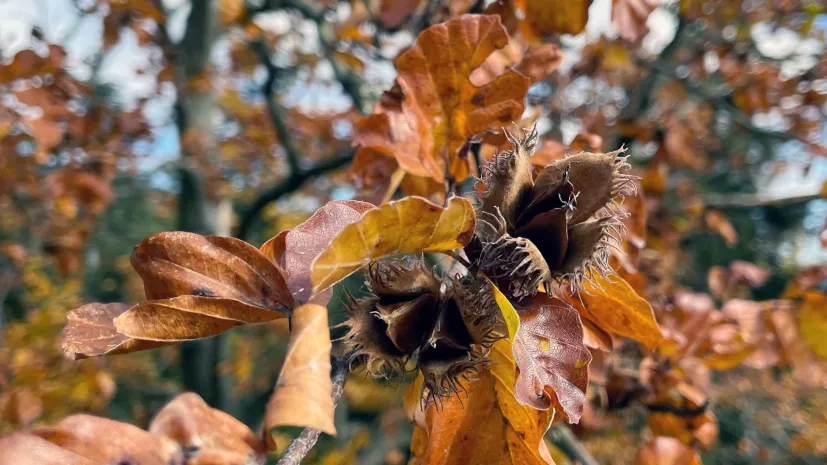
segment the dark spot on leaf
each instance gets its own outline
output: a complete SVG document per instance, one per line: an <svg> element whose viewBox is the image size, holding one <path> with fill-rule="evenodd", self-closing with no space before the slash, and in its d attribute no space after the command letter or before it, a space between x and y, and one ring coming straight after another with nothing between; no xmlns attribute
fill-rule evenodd
<svg viewBox="0 0 827 465"><path fill-rule="evenodd" d="M193 296L199 296L215 298L219 296L211 289L206 287L200 287L193 290L192 293Z"/></svg>

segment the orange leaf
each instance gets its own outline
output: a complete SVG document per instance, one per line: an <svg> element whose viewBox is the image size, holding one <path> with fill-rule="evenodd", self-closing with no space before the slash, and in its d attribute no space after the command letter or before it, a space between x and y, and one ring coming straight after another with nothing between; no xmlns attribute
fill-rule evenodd
<svg viewBox="0 0 827 465"><path fill-rule="evenodd" d="M524 100L530 81L515 71L508 71L482 87L476 87L469 79L472 72L480 66L490 54L508 44L508 36L498 16L464 15L429 28L421 33L412 47L396 59L398 86L385 94L375 114L366 118L357 125L353 144L375 149L395 157L402 168L413 175L430 177L442 183L446 173L457 181L463 181L471 172L467 143L472 136L488 129L503 126L519 118L524 108Z"/></svg>
<svg viewBox="0 0 827 465"><path fill-rule="evenodd" d="M613 334L633 339L641 343L649 349L654 349L663 338L655 318L652 308L647 301L640 297L625 280L617 276L613 276L609 278L593 274L591 281L584 281L584 292L580 292L580 299L571 296L567 299L578 311L582 317L591 321L601 328Z"/></svg>
<svg viewBox="0 0 827 465"><path fill-rule="evenodd" d="M459 197L451 198L445 208L439 206L419 197L407 197L401 200L382 205L367 211L360 220L347 226L339 232L325 251L316 257L311 267L311 276L314 292L318 292L338 282L371 261L395 254L448 251L463 247L469 242L474 233L475 219L473 208L466 199Z"/></svg>
<svg viewBox="0 0 827 465"><path fill-rule="evenodd" d="M292 307L293 299L277 266L257 249L243 241L228 237L206 236L185 232L163 232L146 238L134 251L131 257L131 263L143 280L147 299L165 299L187 295L228 299L232 299L264 309L285 312Z"/></svg>
<svg viewBox="0 0 827 465"><path fill-rule="evenodd" d="M584 344L583 328L577 311L563 301L545 294L539 294L533 298L520 304L519 310L521 323L514 342L514 351L519 374L514 390L518 402L544 411L552 406L560 410L571 423L577 423L582 415L586 398L585 393L588 383L588 366L592 356Z"/></svg>
<svg viewBox="0 0 827 465"><path fill-rule="evenodd" d="M149 349L166 345L162 342L136 340L117 332L114 325L113 320L128 310L130 306L120 303L103 304L97 303L85 305L71 311L68 315L67 324L63 331L63 351L67 358L78 359L109 354L117 354Z"/></svg>
<svg viewBox="0 0 827 465"><path fill-rule="evenodd" d="M710 210L705 213L705 220L708 227L713 231L720 235L726 242L728 246L733 247L738 241L738 233L726 217L719 211Z"/></svg>
<svg viewBox="0 0 827 465"><path fill-rule="evenodd" d="M360 219L364 212L375 207L371 203L352 200L330 202L319 209L308 219L291 230L283 231L262 245L261 252L279 266L286 275L286 283L295 298L301 302L307 302L311 296L312 284L310 278L311 265L314 259L327 248L334 237L346 226ZM330 297L330 292L313 299L314 304L326 305Z"/></svg>
<svg viewBox="0 0 827 465"><path fill-rule="evenodd" d="M172 299L155 300L139 303L114 319L113 323L117 332L130 338L153 341L181 341L214 336L239 325L263 323L285 317L284 314L248 304L237 300L183 295Z"/></svg>
<svg viewBox="0 0 827 465"><path fill-rule="evenodd" d="M314 428L332 435L337 433L333 422L334 406L332 395L333 388L330 376L331 369L330 356L331 350L326 307L314 304L306 304L295 309L291 318L293 326L285 360L274 392L268 403L265 418L265 427L267 432L277 426L288 425Z"/></svg>
<svg viewBox="0 0 827 465"><path fill-rule="evenodd" d="M0 438L0 465L95 465L101 462L91 460L55 445L44 439L30 433L19 432Z"/></svg>
<svg viewBox="0 0 827 465"><path fill-rule="evenodd" d="M475 380L463 383L464 390L454 397L445 398L441 403L430 403L424 413L424 428L416 425L411 447L414 457L411 463L418 465L479 464L502 465L554 464L542 439L553 417L553 410L540 411L518 403L513 392L516 367L508 340L501 340L494 344L489 355L492 362L489 369L479 372ZM421 412L420 401L422 379L421 374L405 394L406 410L411 413Z"/></svg>
<svg viewBox="0 0 827 465"><path fill-rule="evenodd" d="M417 8L422 0L382 0L378 17L380 23L386 28L393 29L401 26L404 22Z"/></svg>
<svg viewBox="0 0 827 465"><path fill-rule="evenodd" d="M798 324L799 330L804 341L812 350L817 355L823 359L827 359L827 341L824 336L827 336L827 296L821 292L815 291L809 291L804 293L804 299L798 313Z"/></svg>
<svg viewBox="0 0 827 465"><path fill-rule="evenodd" d="M184 393L173 399L155 416L149 427L149 432L156 436L168 439L186 450L195 451L189 456L189 460L202 459L209 457L217 457L221 459L211 463L227 464L242 463L261 463L264 459L264 445L262 440L244 424L226 413L208 406L201 397L193 393Z"/></svg>
<svg viewBox="0 0 827 465"><path fill-rule="evenodd" d="M657 437L652 440L640 448L634 462L635 465L702 465L700 457L696 450L682 443L678 439L670 437Z"/></svg>
<svg viewBox="0 0 827 465"><path fill-rule="evenodd" d="M181 461L182 452L175 443L129 424L89 415L73 415L63 419L54 429L64 434L53 432L49 434L43 433L45 438L64 448L98 463L117 463L125 457L130 457L135 463L164 465Z"/></svg>
<svg viewBox="0 0 827 465"><path fill-rule="evenodd" d="M524 23L534 35L539 36L562 34L578 34L584 30L588 19L588 10L593 0L571 0L563 2L553 2L546 0L522 0L525 5L525 16Z"/></svg>

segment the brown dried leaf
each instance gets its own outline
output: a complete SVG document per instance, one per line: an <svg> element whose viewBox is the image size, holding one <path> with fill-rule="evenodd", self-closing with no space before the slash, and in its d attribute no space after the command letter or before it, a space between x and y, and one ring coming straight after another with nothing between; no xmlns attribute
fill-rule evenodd
<svg viewBox="0 0 827 465"><path fill-rule="evenodd" d="M396 28L402 25L405 21L418 7L422 0L382 0L381 3L378 18L383 27L390 29Z"/></svg>
<svg viewBox="0 0 827 465"><path fill-rule="evenodd" d="M326 307L314 304L305 304L294 310L292 317L292 329L286 357L276 386L267 406L265 421L266 432L283 425L310 427L332 435L336 434L334 423L334 406L332 396L332 391L330 355L332 346L330 341Z"/></svg>
<svg viewBox="0 0 827 465"><path fill-rule="evenodd" d="M101 462L90 460L54 444L31 433L19 432L0 438L0 465L95 465Z"/></svg>
<svg viewBox="0 0 827 465"><path fill-rule="evenodd" d="M187 295L237 300L245 304L273 311L286 312L292 307L293 299L278 267L257 249L243 241L228 237L206 236L185 232L162 232L146 238L132 253L131 263L143 280L147 299L166 299Z"/></svg>
<svg viewBox="0 0 827 465"><path fill-rule="evenodd" d="M129 424L89 415L72 415L64 419L54 428L66 434L54 434L46 436L51 440L55 441L62 447L78 454L88 454L90 459L104 456L104 463L116 463L128 459L143 465L166 465L170 463L182 463L181 450L172 442Z"/></svg>
<svg viewBox="0 0 827 465"><path fill-rule="evenodd" d="M412 47L397 58L398 86L386 94L376 113L358 124L354 138L354 144L375 149L394 156L404 170L414 175L430 177L440 182L448 175L458 182L466 179L472 170L467 151L469 138L488 129L503 126L519 118L524 108L524 100L530 81L515 71L508 71L482 87L476 87L469 79L470 74L481 65L490 54L508 44L508 36L498 16L463 15L448 21L432 26L421 33Z"/></svg>
<svg viewBox="0 0 827 465"><path fill-rule="evenodd" d="M588 10L593 0L571 0L563 2L551 2L547 0L523 0L525 4L525 15L524 23L533 34L539 37L560 34L578 34L584 30L588 19Z"/></svg>
<svg viewBox="0 0 827 465"><path fill-rule="evenodd" d="M263 323L285 317L286 314L247 304L238 300L184 295L176 298L147 301L137 304L114 319L113 323L118 333L130 338L151 341L181 341L214 336L239 325Z"/></svg>
<svg viewBox="0 0 827 465"><path fill-rule="evenodd" d="M572 423L577 423L582 415L586 398L585 393L588 383L588 366L592 356L584 344L583 328L577 311L563 301L545 294L538 295L519 305L520 325L514 341L514 351L519 373L514 389L518 403L542 410L554 406Z"/></svg>
<svg viewBox="0 0 827 465"><path fill-rule="evenodd" d="M260 463L264 461L265 447L262 439L242 423L228 414L208 406L201 397L193 393L186 393L178 396L168 403L155 417L150 424L149 432L158 437L165 438L179 445L182 449L191 451L188 457L189 463L196 459L215 458L211 463L224 464Z"/></svg>
<svg viewBox="0 0 827 465"><path fill-rule="evenodd" d="M308 302L311 297L312 284L310 278L311 265L314 259L327 248L334 237L346 226L360 219L364 212L375 207L371 203L352 200L329 202L318 210L308 219L293 229L282 232L262 245L261 252L279 266L286 275L286 282L295 299L301 302ZM331 297L331 292L325 292L313 298L313 303L325 306Z"/></svg>
<svg viewBox="0 0 827 465"><path fill-rule="evenodd" d="M128 310L130 306L120 303L103 304L97 303L85 305L73 310L68 314L67 323L63 331L63 349L65 356L71 359L79 359L110 354L119 354L154 348L166 345L162 342L138 340L129 337L117 332L113 320Z"/></svg>
<svg viewBox="0 0 827 465"><path fill-rule="evenodd" d="M311 267L311 276L314 292L318 292L334 284L373 260L394 254L448 251L463 247L470 241L474 233L475 217L472 205L465 198L455 197L449 200L447 207L443 208L419 197L407 197L401 200L382 205L366 212L360 220L347 226L339 232L324 252L317 256Z"/></svg>

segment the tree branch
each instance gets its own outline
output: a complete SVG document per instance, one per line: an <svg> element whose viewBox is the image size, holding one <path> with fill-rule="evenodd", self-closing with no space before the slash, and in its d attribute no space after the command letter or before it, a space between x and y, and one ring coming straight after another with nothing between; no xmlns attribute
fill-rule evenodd
<svg viewBox="0 0 827 465"><path fill-rule="evenodd" d="M800 195L784 197L779 197L763 194L708 194L703 196L703 201L706 206L717 208L740 208L763 207L779 207L804 203L821 198L821 192L814 192Z"/></svg>
<svg viewBox="0 0 827 465"><path fill-rule="evenodd" d="M582 465L599 465L597 461L580 442L567 425L559 425L549 430L547 435L550 441L556 446L571 460Z"/></svg>
<svg viewBox="0 0 827 465"><path fill-rule="evenodd" d="M316 443L321 433L318 429L305 428L300 435L293 440L277 463L277 465L300 465L302 461ZM348 372L348 362L346 357L333 357L331 377L333 385L333 395L334 409L343 394Z"/></svg>
<svg viewBox="0 0 827 465"><path fill-rule="evenodd" d="M248 237L252 226L259 214L269 203L297 190L306 182L318 176L341 167L352 161L355 154L355 148L350 147L340 151L332 157L318 163L307 169L300 168L296 173L292 174L278 184L261 193L243 215L235 237L244 240Z"/></svg>

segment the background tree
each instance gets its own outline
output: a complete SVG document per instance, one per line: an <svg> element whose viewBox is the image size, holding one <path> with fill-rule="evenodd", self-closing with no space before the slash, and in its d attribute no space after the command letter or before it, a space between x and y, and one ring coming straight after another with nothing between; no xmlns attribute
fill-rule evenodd
<svg viewBox="0 0 827 465"><path fill-rule="evenodd" d="M824 461L825 10L819 1L8 1L0 6L0 431L36 426L34 436L9 436L1 447L24 452L41 440L99 463L76 446L94 439L77 432L113 427L102 420L68 416L82 411L150 427L149 433L130 429L141 445L133 454L167 443L171 452L154 460L274 460L293 441L282 461L319 463L464 463L475 449L435 437L457 438L477 430L452 429L440 420L451 414L468 424L510 425L510 434L539 443L544 436L557 463L694 463ZM540 236L519 227L538 212L511 202L476 202L477 215L453 197L485 198L499 152L529 153L535 175L567 164L569 154L611 152L624 146L632 174L641 177L613 211L624 241L608 240L601 256L617 277L586 279L579 297L560 292L558 301L524 300L546 277L570 279L585 217L542 226ZM499 329L513 349L473 338L459 353L436 347L447 336L425 331L433 352L392 339L399 354L419 353L421 374L378 384L357 372L346 383L345 354L337 343L329 378L316 303L327 306L332 333L359 351L373 310L398 299L390 275L430 284L415 292L418 301L462 308L464 296L489 290L444 282L467 268L492 278L500 323L520 315L522 336ZM124 351L215 335L147 352L81 361L60 360L60 331L70 310L88 301L114 304L87 308L68 325L90 323L88 308L111 316L177 312L188 331L159 335L153 325L120 326L110 335ZM442 357L471 356L485 344L492 369L480 372L471 390L445 400L438 414L419 404L422 385L438 393ZM474 241L537 242L546 266L514 274L523 258L501 263L505 248L474 249ZM571 173L572 199L567 191L554 190L557 208L588 211L611 200ZM400 245L379 241L375 254L361 255L344 237L353 228L399 234ZM233 311L213 321L187 313L208 299L231 299ZM444 212L453 229L417 239L416 227L429 228L430 204ZM387 269L375 264L389 252L411 253L429 265ZM235 432L221 439L182 427L191 417ZM513 423L520 408L539 423L555 421L545 436ZM241 261L258 288L221 281L240 272L228 260ZM251 431L279 425L308 426L294 442L292 430L277 429L262 442ZM327 413L308 419L288 407L299 398ZM479 229L502 209L505 236ZM310 295L346 276L328 303ZM196 276L169 284L170 263ZM418 221L391 223L389 203ZM570 347L551 360L531 347ZM212 234L264 245L257 252ZM529 147L520 128L537 127L537 140ZM97 355L95 347L74 347L72 355ZM554 236L559 257L538 242ZM199 236L151 236L161 231L186 231ZM313 364L309 377L291 375L298 367ZM401 333L421 334L402 319Z"/></svg>

